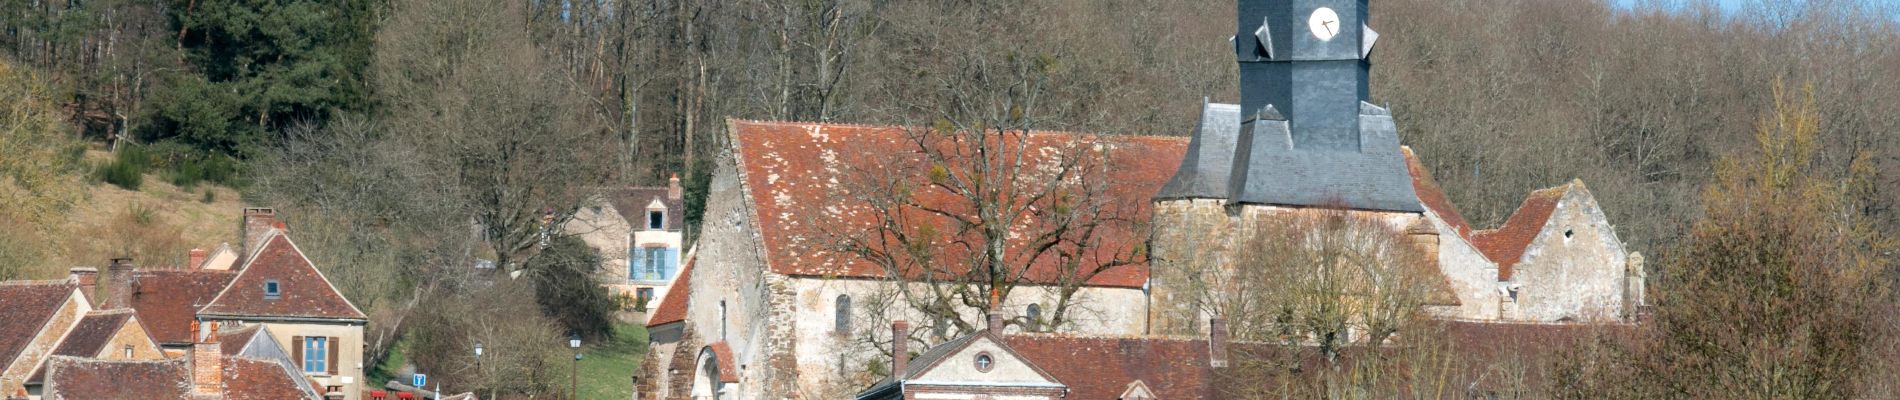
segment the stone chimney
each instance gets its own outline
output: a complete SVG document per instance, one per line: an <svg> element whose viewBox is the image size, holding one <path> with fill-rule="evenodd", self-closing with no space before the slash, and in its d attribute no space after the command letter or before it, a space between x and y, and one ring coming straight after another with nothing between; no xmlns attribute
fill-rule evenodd
<svg viewBox="0 0 1900 400"><path fill-rule="evenodd" d="M194 270L201 269L204 262L207 256L207 251L200 248L194 248L188 251L188 262L185 268Z"/></svg>
<svg viewBox="0 0 1900 400"><path fill-rule="evenodd" d="M677 173L673 173L669 180L667 196L671 200L679 201L683 199L683 190L680 179Z"/></svg>
<svg viewBox="0 0 1900 400"><path fill-rule="evenodd" d="M242 241L239 260L247 259L252 253L262 246L262 242L270 230L279 226L274 209L270 208L244 208L240 234Z"/></svg>
<svg viewBox="0 0 1900 400"><path fill-rule="evenodd" d="M216 321L202 326L206 328L202 332L198 331L201 326L198 322L193 321L193 335L202 337L194 341L190 357L192 383L190 392L193 400L221 399L223 393L221 348L218 342L218 325Z"/></svg>
<svg viewBox="0 0 1900 400"><path fill-rule="evenodd" d="M987 328L989 333L993 335L999 336L1003 334L1005 325L1005 320L1000 312L998 312L993 310L987 314L987 320L988 324Z"/></svg>
<svg viewBox="0 0 1900 400"><path fill-rule="evenodd" d="M106 284L98 286L105 290L102 309L128 308L133 292L133 274L135 267L130 258L112 258L104 279ZM95 298L101 298L99 294L95 294Z"/></svg>
<svg viewBox="0 0 1900 400"><path fill-rule="evenodd" d="M73 267L69 269L69 279L80 286L82 292L95 302L100 300L97 296L96 286L99 276L98 268L88 267Z"/></svg>
<svg viewBox="0 0 1900 400"><path fill-rule="evenodd" d="M1226 368L1228 365L1228 353L1229 333L1227 323L1223 318L1214 318L1210 320L1209 331L1209 357L1210 367L1215 368Z"/></svg>
<svg viewBox="0 0 1900 400"><path fill-rule="evenodd" d="M892 328L893 340L892 349L893 359L891 367L893 381L894 380L900 379L907 367L910 355L908 353L908 338L910 327L907 321L899 320L893 322Z"/></svg>

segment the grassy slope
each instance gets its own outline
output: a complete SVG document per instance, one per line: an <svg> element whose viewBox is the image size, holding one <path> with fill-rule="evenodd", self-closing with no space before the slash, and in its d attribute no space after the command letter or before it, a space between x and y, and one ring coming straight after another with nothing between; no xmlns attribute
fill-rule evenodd
<svg viewBox="0 0 1900 400"><path fill-rule="evenodd" d="M618 324L616 328L616 338L610 342L595 346L589 346L580 364L581 394L580 399L628 399L632 394L631 377L639 367L640 361L647 349L647 333L643 325L635 324Z"/></svg>
<svg viewBox="0 0 1900 400"><path fill-rule="evenodd" d="M184 264L189 248L210 249L236 239L242 208L246 207L235 190L210 184L200 184L192 188L181 188L171 185L163 175L147 174L139 191L131 191L103 182L88 183L83 189L83 197L67 211L64 219L47 240L54 250L45 263L28 272L26 278L55 279L64 277L70 266L105 266L111 257L131 255L136 263L148 266L175 266ZM110 157L102 151L92 151L86 156L90 160L102 160ZM215 200L208 203L202 201L207 190ZM137 218L141 213L147 218Z"/></svg>

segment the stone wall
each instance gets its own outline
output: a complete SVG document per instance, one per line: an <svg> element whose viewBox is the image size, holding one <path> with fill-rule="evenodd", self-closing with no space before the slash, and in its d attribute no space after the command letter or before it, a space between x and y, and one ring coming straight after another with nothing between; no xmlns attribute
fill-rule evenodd
<svg viewBox="0 0 1900 400"><path fill-rule="evenodd" d="M1505 315L1507 319L1549 322L1563 320L1602 322L1619 320L1622 315L1627 255L1613 229L1589 191L1580 184L1565 192L1542 230L1530 244L1515 267L1512 279L1508 284L1517 288L1517 315Z"/></svg>
<svg viewBox="0 0 1900 400"><path fill-rule="evenodd" d="M802 393L831 394L841 387L854 388L846 396L869 386L872 380L883 378L864 375L867 363L889 357L890 321L906 320L921 333L928 334L927 318L901 300L878 302L892 297L897 291L896 282L865 279L831 279L815 277L795 277L795 315L798 385ZM1149 317L1145 297L1139 288L1081 288L1072 301L1066 323L1048 330L1112 336L1145 334ZM1007 319L1023 315L1030 304L1038 304L1045 318L1053 315L1058 295L1056 287L1036 286L1018 286L1000 309ZM842 294L852 298L848 331L837 330L838 313L837 300ZM982 327L986 318L977 309L966 309L961 318ZM927 285L912 283L912 293L926 293ZM1021 332L1023 327L1011 326L1006 332Z"/></svg>
<svg viewBox="0 0 1900 400"><path fill-rule="evenodd" d="M1153 322L1153 333L1169 335L1197 335L1211 315L1198 299L1208 282L1215 281L1236 266L1245 265L1245 260L1235 260L1234 254L1243 241L1252 236L1257 226L1297 214L1323 212L1319 209L1253 205L1231 209L1221 200L1195 199L1162 201L1154 204L1153 232L1150 242ZM1417 213L1368 211L1345 211L1352 215L1372 218L1382 221L1396 232L1402 232L1425 216Z"/></svg>
<svg viewBox="0 0 1900 400"><path fill-rule="evenodd" d="M1500 296L1497 265L1487 258L1469 241L1436 214L1428 211L1425 217L1439 233L1437 258L1440 271L1460 302L1459 306L1430 309L1434 316L1444 318L1474 320L1499 320L1499 306Z"/></svg>
<svg viewBox="0 0 1900 400"><path fill-rule="evenodd" d="M102 349L96 358L111 360L156 360L165 358L165 354L147 333L142 324L135 322L128 322L114 335ZM133 349L129 357L124 350L128 345ZM137 321L136 317L130 321Z"/></svg>

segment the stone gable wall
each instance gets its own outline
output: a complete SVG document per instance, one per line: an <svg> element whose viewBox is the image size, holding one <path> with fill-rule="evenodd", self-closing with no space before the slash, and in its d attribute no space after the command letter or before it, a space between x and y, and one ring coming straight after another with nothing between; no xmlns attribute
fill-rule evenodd
<svg viewBox="0 0 1900 400"><path fill-rule="evenodd" d="M1542 230L1527 248L1522 258L1514 267L1513 279L1509 284L1518 288L1517 315L1506 315L1507 319L1550 322L1566 319L1588 322L1606 322L1621 319L1627 255L1602 211L1588 191L1579 187L1566 192Z"/></svg>

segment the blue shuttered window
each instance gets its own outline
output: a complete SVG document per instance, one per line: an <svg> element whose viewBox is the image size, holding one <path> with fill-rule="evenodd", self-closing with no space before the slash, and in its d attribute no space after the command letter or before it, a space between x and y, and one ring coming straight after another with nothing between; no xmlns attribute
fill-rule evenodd
<svg viewBox="0 0 1900 400"><path fill-rule="evenodd" d="M671 248L636 248L631 251L629 265L629 279L636 281L663 281L671 279L677 271L679 250Z"/></svg>

